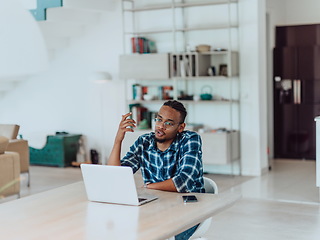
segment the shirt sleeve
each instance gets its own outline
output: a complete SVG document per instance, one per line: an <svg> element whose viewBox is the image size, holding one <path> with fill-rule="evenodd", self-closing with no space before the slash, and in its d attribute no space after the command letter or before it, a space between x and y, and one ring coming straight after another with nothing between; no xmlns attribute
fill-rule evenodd
<svg viewBox="0 0 320 240"><path fill-rule="evenodd" d="M121 159L121 166L128 166L132 168L134 173L140 168L140 159L138 151L139 148L138 147L140 143L141 139L139 137L135 142L130 148L126 155Z"/></svg>
<svg viewBox="0 0 320 240"><path fill-rule="evenodd" d="M180 158L178 167L177 171L175 175L172 179L178 192L200 192L203 187L203 173L202 160L201 139L198 134L193 134L187 141L187 142L182 145L182 153Z"/></svg>

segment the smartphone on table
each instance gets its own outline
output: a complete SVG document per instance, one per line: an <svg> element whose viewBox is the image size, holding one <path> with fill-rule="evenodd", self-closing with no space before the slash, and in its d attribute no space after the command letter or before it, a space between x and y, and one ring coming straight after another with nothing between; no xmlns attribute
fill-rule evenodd
<svg viewBox="0 0 320 240"><path fill-rule="evenodd" d="M182 196L184 203L195 202L197 202L198 201L196 196L194 195L184 195L186 196Z"/></svg>

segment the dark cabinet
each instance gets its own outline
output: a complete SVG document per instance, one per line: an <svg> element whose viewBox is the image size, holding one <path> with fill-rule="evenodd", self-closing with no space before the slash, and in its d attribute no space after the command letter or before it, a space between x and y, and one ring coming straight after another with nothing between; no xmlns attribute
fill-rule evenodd
<svg viewBox="0 0 320 240"><path fill-rule="evenodd" d="M315 159L316 144L315 139L315 135L316 131L314 121L315 116L320 116L320 104L313 105L309 104L302 105L292 104L281 104L275 112L275 122L274 126L275 136L274 143L275 141L275 158L294 158Z"/></svg>
<svg viewBox="0 0 320 240"><path fill-rule="evenodd" d="M317 79L320 80L320 66L319 68L320 60L320 45L318 46L292 47L276 47L274 50L274 75L279 76L283 79L293 79L310 80L312 81Z"/></svg>
<svg viewBox="0 0 320 240"><path fill-rule="evenodd" d="M318 24L313 24L309 25L305 25L285 26L281 26L276 28L276 46L278 47L289 46L305 46L320 45L320 25Z"/></svg>
<svg viewBox="0 0 320 240"><path fill-rule="evenodd" d="M276 28L277 38L276 44L278 44L274 50L274 146L276 158L296 158L315 159L316 150L315 149L315 125L314 118L320 115L320 42L319 25L313 25L305 26L293 26Z"/></svg>

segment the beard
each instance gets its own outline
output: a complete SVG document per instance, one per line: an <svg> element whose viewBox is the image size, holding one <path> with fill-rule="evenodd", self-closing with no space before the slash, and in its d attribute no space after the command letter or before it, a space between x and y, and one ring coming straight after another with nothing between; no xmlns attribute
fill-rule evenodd
<svg viewBox="0 0 320 240"><path fill-rule="evenodd" d="M155 137L155 141L159 143L163 143L167 140L165 139L159 139Z"/></svg>

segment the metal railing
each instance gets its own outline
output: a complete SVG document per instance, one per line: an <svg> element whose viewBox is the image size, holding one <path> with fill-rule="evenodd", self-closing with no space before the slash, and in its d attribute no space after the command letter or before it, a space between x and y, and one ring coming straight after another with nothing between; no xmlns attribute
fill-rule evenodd
<svg viewBox="0 0 320 240"><path fill-rule="evenodd" d="M63 5L63 0L37 0L37 8L35 9L31 9L30 11L31 13L37 21L45 21L46 19L46 12L47 8L60 7L64 6Z"/></svg>

